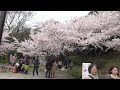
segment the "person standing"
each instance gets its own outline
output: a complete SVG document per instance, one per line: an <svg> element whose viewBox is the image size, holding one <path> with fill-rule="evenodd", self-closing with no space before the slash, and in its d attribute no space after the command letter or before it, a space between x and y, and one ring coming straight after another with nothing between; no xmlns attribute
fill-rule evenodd
<svg viewBox="0 0 120 90"><path fill-rule="evenodd" d="M55 78L55 74L57 69L57 65L56 61L53 61L51 71L51 78Z"/></svg>
<svg viewBox="0 0 120 90"><path fill-rule="evenodd" d="M50 59L49 58L46 64L46 78L50 78L51 77L51 73L52 63Z"/></svg>
<svg viewBox="0 0 120 90"><path fill-rule="evenodd" d="M37 58L33 57L33 61L32 62L34 66L33 69L33 77L34 75L35 70L38 77L39 72L38 74L38 71L40 62L38 58L37 56Z"/></svg>
<svg viewBox="0 0 120 90"><path fill-rule="evenodd" d="M30 66L29 65L29 59L26 55L26 65Z"/></svg>
<svg viewBox="0 0 120 90"><path fill-rule="evenodd" d="M11 65L12 59L12 55L11 53L9 60L9 64Z"/></svg>
<svg viewBox="0 0 120 90"><path fill-rule="evenodd" d="M17 59L17 54L15 54L12 58L12 66L14 67L15 64Z"/></svg>

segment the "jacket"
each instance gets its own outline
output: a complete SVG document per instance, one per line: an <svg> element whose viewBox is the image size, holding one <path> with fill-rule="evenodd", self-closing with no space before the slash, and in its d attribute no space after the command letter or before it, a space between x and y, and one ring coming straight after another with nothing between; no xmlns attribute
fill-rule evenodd
<svg viewBox="0 0 120 90"><path fill-rule="evenodd" d="M40 61L38 59L34 59L32 62L34 66L35 67L39 67Z"/></svg>

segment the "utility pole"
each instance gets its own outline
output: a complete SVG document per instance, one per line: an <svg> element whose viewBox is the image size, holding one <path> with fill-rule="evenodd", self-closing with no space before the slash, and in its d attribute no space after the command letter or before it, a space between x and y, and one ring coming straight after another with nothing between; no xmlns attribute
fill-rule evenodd
<svg viewBox="0 0 120 90"><path fill-rule="evenodd" d="M2 37L4 26L4 24L6 16L6 11L0 11L0 44L1 46Z"/></svg>

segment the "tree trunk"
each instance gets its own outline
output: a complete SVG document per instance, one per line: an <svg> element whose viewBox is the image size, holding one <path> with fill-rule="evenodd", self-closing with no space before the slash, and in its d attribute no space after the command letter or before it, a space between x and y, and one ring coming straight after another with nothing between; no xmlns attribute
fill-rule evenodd
<svg viewBox="0 0 120 90"><path fill-rule="evenodd" d="M6 15L6 11L0 11L0 44L1 46L2 37L4 26L5 19Z"/></svg>

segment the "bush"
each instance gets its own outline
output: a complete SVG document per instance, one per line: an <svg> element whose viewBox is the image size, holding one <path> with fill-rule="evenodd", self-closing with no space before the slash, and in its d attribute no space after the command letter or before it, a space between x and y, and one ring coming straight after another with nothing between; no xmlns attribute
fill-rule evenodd
<svg viewBox="0 0 120 90"><path fill-rule="evenodd" d="M76 79L82 79L82 67L80 66L74 66L72 70L70 70L70 75L74 77Z"/></svg>
<svg viewBox="0 0 120 90"><path fill-rule="evenodd" d="M82 58L79 56L69 56L69 59L72 60L74 65L81 65L82 61Z"/></svg>
<svg viewBox="0 0 120 90"><path fill-rule="evenodd" d="M0 56L0 63L5 64L6 64L7 60L5 56Z"/></svg>
<svg viewBox="0 0 120 90"><path fill-rule="evenodd" d="M12 54L13 55L17 53L17 51L15 50L11 50L13 51L10 51L6 54L10 54L8 55Z"/></svg>

